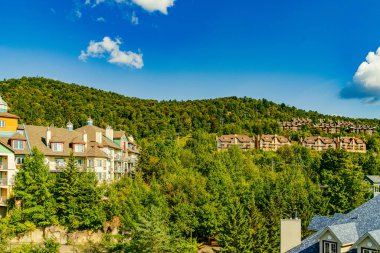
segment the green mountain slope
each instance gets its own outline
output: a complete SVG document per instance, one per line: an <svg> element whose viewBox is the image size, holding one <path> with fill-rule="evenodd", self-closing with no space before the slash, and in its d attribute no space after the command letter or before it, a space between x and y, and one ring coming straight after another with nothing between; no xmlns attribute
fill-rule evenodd
<svg viewBox="0 0 380 253"><path fill-rule="evenodd" d="M290 107L283 104L277 104L264 99L260 100L245 98L230 97L205 100L183 101L163 101L149 100L127 97L114 93L39 77L33 78L24 78L18 79L8 79L0 82L0 94L10 104L11 112L20 116L22 122L29 124L64 126L68 120L72 121L75 127L83 126L89 116L93 118L96 125L103 127L109 124L116 129L122 129L139 138L152 137L158 134L172 136L178 134L185 135L195 130L202 129L210 133L230 133L234 132L251 134L266 133L276 133L280 132L278 121L289 120L294 117L307 117L316 121L320 118L331 118L337 120L353 120L347 118L328 116L311 111L300 110L294 107ZM367 120L363 119L354 121L369 124L378 124L378 120Z"/></svg>

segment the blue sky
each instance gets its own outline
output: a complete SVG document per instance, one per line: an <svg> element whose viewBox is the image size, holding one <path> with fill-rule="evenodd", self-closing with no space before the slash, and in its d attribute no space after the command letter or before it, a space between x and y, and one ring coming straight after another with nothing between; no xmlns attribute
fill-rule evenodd
<svg viewBox="0 0 380 253"><path fill-rule="evenodd" d="M325 113L357 117L380 118L379 102L380 94L380 52L376 52L380 44L379 17L380 2L374 0L360 1L349 0L289 1L269 0L264 1L248 0L102 0L28 1L24 0L12 1L0 0L0 78L9 78L25 76L42 76L113 91L134 97L158 99L195 99L234 96L263 98L309 110L315 110Z"/></svg>

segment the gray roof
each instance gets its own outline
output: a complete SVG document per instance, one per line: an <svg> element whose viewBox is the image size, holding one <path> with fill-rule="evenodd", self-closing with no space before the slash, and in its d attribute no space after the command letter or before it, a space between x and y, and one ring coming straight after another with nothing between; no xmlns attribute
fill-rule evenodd
<svg viewBox="0 0 380 253"><path fill-rule="evenodd" d="M372 237L376 242L377 243L380 245L380 230L374 230L376 231L371 231L367 234L370 234Z"/></svg>
<svg viewBox="0 0 380 253"><path fill-rule="evenodd" d="M351 223L347 223L343 224L328 226L328 230L330 230L336 237L341 243L342 245L355 243L359 238L356 227L356 223L352 222Z"/></svg>
<svg viewBox="0 0 380 253"><path fill-rule="evenodd" d="M366 176L365 180L366 179L372 183L372 184L376 183L380 183L380 176L378 175L366 175Z"/></svg>
<svg viewBox="0 0 380 253"><path fill-rule="evenodd" d="M357 235L359 238L371 231L380 230L380 195L372 199L350 212L346 214L337 214L332 217L328 223L326 219L321 219L319 220L330 224L323 224L324 227L317 232L302 241L300 245L287 252L290 253L318 253L318 239L328 226L340 225L341 224L354 223L356 227ZM348 236L353 236L350 231ZM313 226L318 227L315 223Z"/></svg>
<svg viewBox="0 0 380 253"><path fill-rule="evenodd" d="M308 227L309 230L317 232L318 231L324 228L330 224L331 224L331 217L321 216L314 216Z"/></svg>

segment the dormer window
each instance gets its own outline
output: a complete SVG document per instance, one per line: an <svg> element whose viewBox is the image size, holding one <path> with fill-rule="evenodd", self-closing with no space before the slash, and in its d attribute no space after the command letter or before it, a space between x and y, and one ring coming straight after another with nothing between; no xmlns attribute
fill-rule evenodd
<svg viewBox="0 0 380 253"><path fill-rule="evenodd" d="M54 143L50 144L52 145L52 150L55 152L63 152L63 143Z"/></svg>
<svg viewBox="0 0 380 253"><path fill-rule="evenodd" d="M372 249L366 248L362 248L361 253L378 253L379 251Z"/></svg>
<svg viewBox="0 0 380 253"><path fill-rule="evenodd" d="M82 144L75 144L74 147L74 152L79 153L83 153L84 151L84 145Z"/></svg>
<svg viewBox="0 0 380 253"><path fill-rule="evenodd" d="M24 141L20 140L13 140L13 148L17 150L24 150Z"/></svg>
<svg viewBox="0 0 380 253"><path fill-rule="evenodd" d="M5 120L0 120L0 128L5 128L6 125Z"/></svg>

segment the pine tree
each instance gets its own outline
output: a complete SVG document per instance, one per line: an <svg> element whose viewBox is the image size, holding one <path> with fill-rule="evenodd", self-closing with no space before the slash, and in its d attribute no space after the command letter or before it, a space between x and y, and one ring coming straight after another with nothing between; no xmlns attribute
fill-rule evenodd
<svg viewBox="0 0 380 253"><path fill-rule="evenodd" d="M56 222L56 216L55 203L52 192L53 183L52 179L49 175L49 171L44 162L44 156L38 149L34 148L31 155L26 158L22 168L16 176L14 191L14 195L22 200L22 220L32 222L37 226L42 227L46 227Z"/></svg>
<svg viewBox="0 0 380 253"><path fill-rule="evenodd" d="M101 196L97 187L97 183L93 172L80 172L77 168L75 161L75 157L71 155L66 167L63 170L57 177L57 186L55 192L55 197L57 201L58 210L57 211L59 218L61 224L67 227L71 230L80 229L96 229L100 228L105 220L105 213L101 201Z"/></svg>

